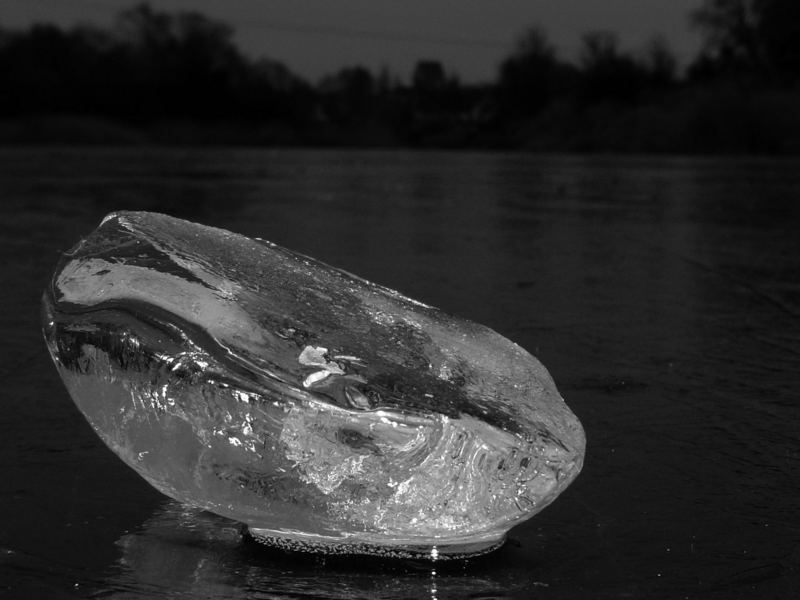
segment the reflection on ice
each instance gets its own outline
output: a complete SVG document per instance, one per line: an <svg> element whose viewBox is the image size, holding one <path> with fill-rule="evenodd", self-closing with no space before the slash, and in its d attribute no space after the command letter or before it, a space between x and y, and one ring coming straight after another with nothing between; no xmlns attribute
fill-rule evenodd
<svg viewBox="0 0 800 600"><path fill-rule="evenodd" d="M141 528L126 534L117 542L121 552L120 560L103 584L103 597L126 597L129 590L145 590L150 598L183 596L195 598L262 598L266 597L369 598L373 600L419 598L505 597L521 590L529 582L517 581L506 572L473 566L469 571L410 561L363 560L358 562L312 557L305 559L292 555L282 556L246 539L236 522L168 500Z"/></svg>
<svg viewBox="0 0 800 600"><path fill-rule="evenodd" d="M545 507L576 477L582 464L585 441L581 425L563 402L545 368L527 352L486 327L450 316L395 292L274 245L161 215L145 213L115 213L62 258L44 298L44 333L53 358L72 397L99 435L121 458L160 491L182 502L245 523L257 539L277 546L325 551L444 558L485 552L501 544L507 530Z"/></svg>

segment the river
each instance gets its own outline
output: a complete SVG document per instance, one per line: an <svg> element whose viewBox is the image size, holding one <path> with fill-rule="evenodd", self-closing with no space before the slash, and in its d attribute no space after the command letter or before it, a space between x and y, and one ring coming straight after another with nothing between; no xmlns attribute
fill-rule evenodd
<svg viewBox="0 0 800 600"><path fill-rule="evenodd" d="M800 591L800 159L584 156L373 151L37 147L0 149L0 220L3 292L0 298L2 396L0 416L0 590L13 598L558 598L791 598ZM583 474L551 507L511 531L507 545L486 557L448 564L287 555L250 543L235 523L183 507L154 491L105 447L73 405L49 360L40 332L39 299L59 256L109 213L119 209L159 211L276 242L491 327L535 354L549 368L561 393L586 428L588 447Z"/></svg>

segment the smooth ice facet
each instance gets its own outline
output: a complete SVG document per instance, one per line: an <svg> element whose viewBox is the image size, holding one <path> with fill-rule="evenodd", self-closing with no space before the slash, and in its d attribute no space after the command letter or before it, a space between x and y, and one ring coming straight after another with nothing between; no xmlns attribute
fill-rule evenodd
<svg viewBox="0 0 800 600"><path fill-rule="evenodd" d="M274 244L152 213L115 213L63 257L44 296L44 332L50 351L72 398L105 443L153 486L175 499L245 523L256 539L277 545L334 552L446 557L480 553L501 544L507 530L547 506L579 473L586 443L581 425L562 400L545 368L524 350L486 327L456 317Z"/></svg>

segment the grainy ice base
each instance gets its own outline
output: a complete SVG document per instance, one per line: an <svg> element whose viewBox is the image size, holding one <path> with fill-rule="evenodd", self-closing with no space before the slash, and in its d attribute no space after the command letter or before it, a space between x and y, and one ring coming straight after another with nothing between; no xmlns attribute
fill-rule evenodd
<svg viewBox="0 0 800 600"><path fill-rule="evenodd" d="M435 561L464 559L484 555L501 547L507 539L505 535L486 540L472 541L451 541L444 545L420 544L395 544L379 543L331 541L318 539L301 539L279 535L275 532L246 527L246 532L254 541L277 549L294 552L335 555L369 556L385 558L394 558Z"/></svg>

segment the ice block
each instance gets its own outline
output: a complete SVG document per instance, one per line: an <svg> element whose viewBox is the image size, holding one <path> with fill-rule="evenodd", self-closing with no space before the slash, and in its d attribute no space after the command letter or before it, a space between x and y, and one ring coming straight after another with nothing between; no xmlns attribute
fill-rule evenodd
<svg viewBox="0 0 800 600"><path fill-rule="evenodd" d="M159 214L120 211L107 216L97 229L62 256L43 299L43 330L50 353L72 399L102 440L126 463L157 489L176 500L244 523L257 540L280 547L333 553L374 554L442 559L485 553L501 544L509 528L533 516L556 498L580 472L585 449L584 429L559 394L545 367L529 353L489 328L448 314L391 290L269 242Z"/></svg>

